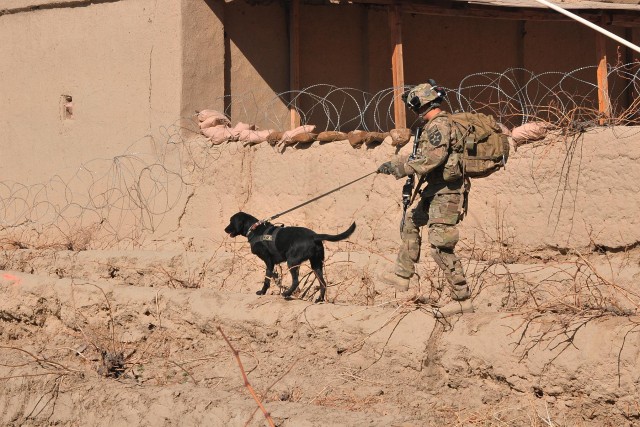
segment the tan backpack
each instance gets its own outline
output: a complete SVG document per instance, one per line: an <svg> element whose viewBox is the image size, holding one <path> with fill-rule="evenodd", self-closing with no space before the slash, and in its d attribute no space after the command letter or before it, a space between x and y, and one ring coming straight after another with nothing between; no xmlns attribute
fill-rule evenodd
<svg viewBox="0 0 640 427"><path fill-rule="evenodd" d="M457 147L461 153L464 174L470 177L484 177L505 166L509 155L509 142L507 136L503 134L500 127L492 116L479 113L470 113L462 112L449 115L450 120L462 136L462 147Z"/></svg>

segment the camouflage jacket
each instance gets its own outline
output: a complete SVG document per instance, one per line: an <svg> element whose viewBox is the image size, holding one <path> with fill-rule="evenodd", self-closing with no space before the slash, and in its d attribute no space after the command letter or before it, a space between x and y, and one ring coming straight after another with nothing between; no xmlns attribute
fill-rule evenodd
<svg viewBox="0 0 640 427"><path fill-rule="evenodd" d="M450 182L445 181L443 177L444 166L457 138L461 137L457 131L451 127L447 112L442 111L425 124L418 145L416 159L409 161L405 158L401 160L403 169L408 173L415 172L426 184L422 192L422 197L427 197L439 194L447 194L462 193L469 190L471 181L466 177Z"/></svg>

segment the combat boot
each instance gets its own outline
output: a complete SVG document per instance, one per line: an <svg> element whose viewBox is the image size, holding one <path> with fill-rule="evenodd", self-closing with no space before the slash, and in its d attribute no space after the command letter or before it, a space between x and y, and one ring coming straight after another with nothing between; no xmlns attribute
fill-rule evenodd
<svg viewBox="0 0 640 427"><path fill-rule="evenodd" d="M406 278L399 276L392 272L387 271L379 276L379 279L385 284L394 287L396 291L401 292L407 292L409 289L410 278Z"/></svg>
<svg viewBox="0 0 640 427"><path fill-rule="evenodd" d="M458 301L468 300L471 294L470 289L463 276L457 282L453 282L451 286L451 295L452 299Z"/></svg>
<svg viewBox="0 0 640 427"><path fill-rule="evenodd" d="M470 313L474 312L474 307L472 303L471 299L468 299L460 301L454 300L447 304L442 307L437 307L433 308L433 313L436 318L444 318L452 316L458 314Z"/></svg>

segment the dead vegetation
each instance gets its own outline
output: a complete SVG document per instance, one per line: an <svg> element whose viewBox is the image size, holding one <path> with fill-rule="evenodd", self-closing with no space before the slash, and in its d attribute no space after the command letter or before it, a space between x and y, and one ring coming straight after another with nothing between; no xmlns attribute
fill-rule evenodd
<svg viewBox="0 0 640 427"><path fill-rule="evenodd" d="M350 271L349 281L364 277L361 283L343 281L333 290L341 296L355 295L358 299L340 304L359 308L331 321L337 325L352 321L372 309L385 309L374 317L377 326L346 340L342 338L332 356L335 369L319 383L302 385L298 379L310 375L308 369L326 365L314 356L312 341L320 339L326 327L319 326L306 315L318 305L308 303L298 317L305 328L299 327L294 347L301 346L295 359L288 352L283 360L274 344L284 339L288 328L276 327L274 332L258 331L250 324L241 326L224 323L196 327L202 331L194 335L193 319L183 318L184 312L164 298L161 288L142 305L117 303L113 292L88 281L73 281L73 317L61 317L71 334L65 350L50 351L53 343L46 344L37 352L14 342L18 345L3 347L1 351L7 358L1 365L15 373L2 378L5 382L37 375L46 379L41 402L28 409L33 420L54 412L56 395L68 393L79 384L99 378L125 385L168 387L189 383L196 387L230 390L241 380L263 412L275 425L282 421L270 407L275 403L296 403L340 410L363 411L383 417L386 408L405 401L396 393L407 384L392 384L394 377L380 376L393 365L398 349L394 341L399 330L411 324L410 316L418 312L429 315L428 305L416 303L409 297L380 294L373 301L366 299L368 276L347 262L338 273L335 253L329 256L335 278ZM637 295L611 280L585 255L580 254L571 266L561 265L553 272L543 272L538 265L511 272L513 264L475 262L469 273L473 281L475 300L480 301L488 295L497 296L490 301L502 301L498 313L504 316L518 316L523 322L511 332L514 353L523 361L535 350L549 354L547 370L552 373L555 361L564 351L575 351L575 339L589 323L609 318L623 318L628 320L618 354L624 353L625 340L638 332L638 325L631 314L608 306L616 298L638 303ZM567 425L558 414L556 406L550 406L547 413L539 411L541 401L534 388L530 393L538 402L530 406L515 403L486 410L462 410L455 406L429 408L430 412L450 421L450 425L515 425L522 426ZM440 351L443 337L457 328L454 322L440 324L437 333L429 339L421 365L425 373L442 382ZM222 327L230 329L228 342L214 332ZM253 415L247 410L244 425L252 424ZM545 274L545 280L534 281L528 275ZM364 361L355 366L338 360L360 360ZM625 369L620 368L618 381L624 381ZM239 373L230 366L234 358L240 369ZM547 387L541 386L538 393L544 397ZM212 341L203 347L195 341ZM260 280L259 271L252 278ZM611 259L612 266L621 261ZM438 381L430 387L441 387Z"/></svg>

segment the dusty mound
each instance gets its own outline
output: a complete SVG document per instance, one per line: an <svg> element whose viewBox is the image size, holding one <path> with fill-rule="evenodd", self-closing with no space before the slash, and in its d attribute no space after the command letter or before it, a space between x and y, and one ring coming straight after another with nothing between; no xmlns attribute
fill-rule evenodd
<svg viewBox="0 0 640 427"><path fill-rule="evenodd" d="M636 330L640 318L612 308L575 309L549 304L546 311L511 311L532 295L544 306L542 279L526 290L522 284L541 278L555 278L572 269L569 263L560 268L529 265L492 266L477 264L497 278L494 288L478 281L474 290L477 312L439 324L426 306L411 301L416 289L403 296L372 286L370 305L344 301L354 289L344 289L344 297L334 294L337 303L313 304L305 300L284 301L277 289L263 298L252 294L259 285L259 272L246 278L250 288L238 293L237 283L227 281L208 289L187 289L170 285L169 276L181 276L179 256L154 258L148 253L121 253L117 261L108 253L83 253L81 280L39 275L38 266L29 274L5 270L0 281L1 362L5 386L0 393L3 425L87 423L91 425L148 424L265 425L265 419L242 379L242 373L233 353L236 349L251 386L277 425L501 425L542 425L545 420L561 425L630 425L638 420L637 397L638 378L635 372L640 346ZM41 254L41 265L64 271L64 253ZM165 264L165 280L145 278L145 261ZM138 269L140 282L124 284L118 275L125 275L126 267ZM229 338L233 349L225 342L220 330Z"/></svg>

